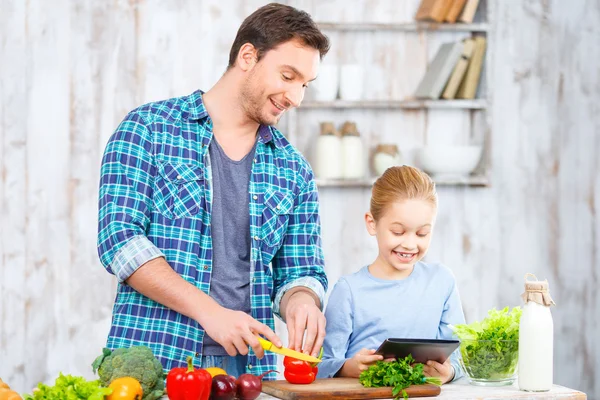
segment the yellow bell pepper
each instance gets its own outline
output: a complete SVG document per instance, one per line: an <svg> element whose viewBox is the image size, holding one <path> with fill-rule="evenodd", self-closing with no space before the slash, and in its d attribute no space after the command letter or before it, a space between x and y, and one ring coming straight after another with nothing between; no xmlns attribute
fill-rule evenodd
<svg viewBox="0 0 600 400"><path fill-rule="evenodd" d="M143 391L142 387L140 383L137 379L130 377L124 377L116 379L110 383L109 388L113 389L112 393L106 397L106 400L141 400L143 396Z"/></svg>
<svg viewBox="0 0 600 400"><path fill-rule="evenodd" d="M0 400L22 400L21 396L17 392L10 389L9 385L0 379Z"/></svg>

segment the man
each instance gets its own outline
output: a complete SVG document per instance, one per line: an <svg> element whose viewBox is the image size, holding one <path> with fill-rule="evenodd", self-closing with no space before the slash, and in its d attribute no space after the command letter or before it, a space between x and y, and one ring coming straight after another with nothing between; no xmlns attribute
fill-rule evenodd
<svg viewBox="0 0 600 400"><path fill-rule="evenodd" d="M105 151L101 173L98 247L101 260L107 270L118 277L119 282L107 346L113 348L148 345L167 370L185 364L186 357L193 354L196 366L217 366L236 376L248 371L257 374L275 368L275 355L264 353L255 335L262 335L279 346L283 344L274 331L273 312L287 322L289 346L316 356L325 336L325 321L322 310L327 281L323 268L317 190L310 165L274 126L287 109L300 105L309 82L315 79L321 59L329 49L328 39L320 32L307 13L279 4L270 4L255 11L241 25L231 50L227 71L210 91L144 105L129 113L111 137Z"/></svg>

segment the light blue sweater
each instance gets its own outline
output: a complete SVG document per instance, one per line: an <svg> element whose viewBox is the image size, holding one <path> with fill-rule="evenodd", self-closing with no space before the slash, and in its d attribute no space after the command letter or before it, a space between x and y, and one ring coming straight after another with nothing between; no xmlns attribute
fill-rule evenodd
<svg viewBox="0 0 600 400"><path fill-rule="evenodd" d="M366 266L354 274L340 278L331 292L325 314L327 323L324 345L323 361L319 365L319 378L333 377L341 368L346 360L352 358L361 348L376 349L386 338L453 339L453 334L448 325L464 324L465 320L455 279L450 269L440 264L430 264L418 262L410 276L402 280L384 280L373 277ZM462 377L462 371L458 363L458 349L451 355L451 363L455 370L455 379Z"/></svg>

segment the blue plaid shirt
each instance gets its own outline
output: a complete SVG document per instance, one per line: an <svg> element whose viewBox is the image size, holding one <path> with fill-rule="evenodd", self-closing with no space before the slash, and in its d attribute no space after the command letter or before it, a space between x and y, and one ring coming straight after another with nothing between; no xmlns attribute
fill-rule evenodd
<svg viewBox="0 0 600 400"><path fill-rule="evenodd" d="M166 369L185 365L187 355L195 356L195 364L199 365L203 350L204 330L196 321L178 313L138 293L124 282L140 265L162 256L180 276L208 295L210 291L212 266L211 211L212 206L211 169L208 148L213 136L212 122L202 101L202 92L196 91L190 95L144 105L128 113L108 142L102 162L99 200L98 250L101 262L119 281L107 346L111 349L136 345L148 345ZM304 286L313 290L322 302L327 286L321 242L317 190L310 165L275 127L260 126L249 186L248 201L250 217L251 254L250 293L252 317L274 329L274 313L279 315L279 304L285 292L296 286ZM276 357L268 353L261 361L251 352L248 358L247 371L257 374L276 367Z"/></svg>

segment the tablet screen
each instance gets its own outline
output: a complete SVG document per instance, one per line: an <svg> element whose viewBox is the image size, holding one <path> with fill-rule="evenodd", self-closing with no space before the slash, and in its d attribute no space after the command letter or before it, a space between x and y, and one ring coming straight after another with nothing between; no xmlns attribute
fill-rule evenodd
<svg viewBox="0 0 600 400"><path fill-rule="evenodd" d="M411 354L417 363L424 363L429 360L433 360L438 362L443 363L459 345L459 340L427 339L389 338L383 342L376 352L376 354L384 355L384 359L389 358L403 358Z"/></svg>

